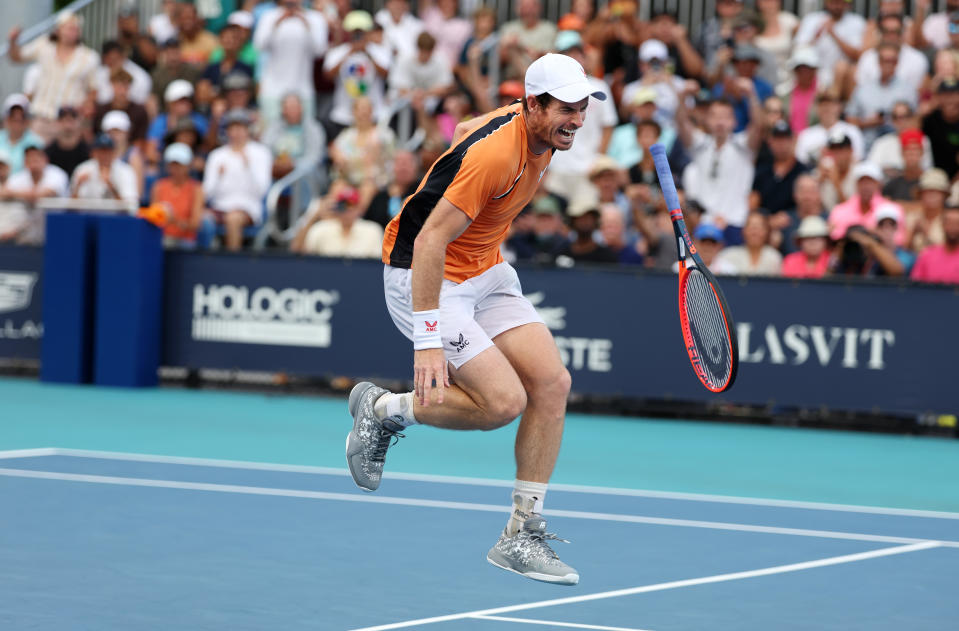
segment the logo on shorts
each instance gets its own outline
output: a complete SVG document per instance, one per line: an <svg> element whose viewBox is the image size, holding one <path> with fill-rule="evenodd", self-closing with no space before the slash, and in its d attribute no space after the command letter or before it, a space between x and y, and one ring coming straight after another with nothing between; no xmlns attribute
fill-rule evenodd
<svg viewBox="0 0 959 631"><path fill-rule="evenodd" d="M424 321L425 326L426 328L426 332L437 332L437 328L438 320L431 323L428 321Z"/></svg>
<svg viewBox="0 0 959 631"><path fill-rule="evenodd" d="M450 340L449 342L454 349L458 352L462 352L469 344L469 340L465 339L461 332L458 340Z"/></svg>

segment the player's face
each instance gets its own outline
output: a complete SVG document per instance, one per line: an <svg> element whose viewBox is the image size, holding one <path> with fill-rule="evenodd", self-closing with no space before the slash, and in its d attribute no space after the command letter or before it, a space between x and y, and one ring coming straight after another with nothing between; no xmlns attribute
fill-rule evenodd
<svg viewBox="0 0 959 631"><path fill-rule="evenodd" d="M533 140L544 149L552 148L563 151L571 149L576 131L583 126L588 101L588 97L577 103L567 103L553 99L545 109L537 103L529 108L530 124L533 134Z"/></svg>

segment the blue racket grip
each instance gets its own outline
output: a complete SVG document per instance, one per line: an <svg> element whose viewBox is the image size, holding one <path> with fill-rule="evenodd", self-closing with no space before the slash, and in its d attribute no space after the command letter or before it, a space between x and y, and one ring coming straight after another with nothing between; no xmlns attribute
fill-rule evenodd
<svg viewBox="0 0 959 631"><path fill-rule="evenodd" d="M673 179L671 170L667 159L665 147L659 143L651 145L650 151L654 161L660 184L661 191L665 202L669 211L680 209L678 196Z"/></svg>

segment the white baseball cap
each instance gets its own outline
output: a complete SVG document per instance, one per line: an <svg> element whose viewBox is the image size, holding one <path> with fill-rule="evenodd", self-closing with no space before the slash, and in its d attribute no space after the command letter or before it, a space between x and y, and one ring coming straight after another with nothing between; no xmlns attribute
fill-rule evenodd
<svg viewBox="0 0 959 631"><path fill-rule="evenodd" d="M898 205L889 203L881 205L876 211L875 218L877 226L883 219L892 219L898 225L902 223L902 210Z"/></svg>
<svg viewBox="0 0 959 631"><path fill-rule="evenodd" d="M862 162L855 165L853 169L853 178L855 182L864 177L868 177L878 182L883 182L883 176L882 171L879 166L871 162Z"/></svg>
<svg viewBox="0 0 959 631"><path fill-rule="evenodd" d="M186 98L192 98L194 94L193 86L187 81L182 79L178 79L171 82L166 88L164 92L164 96L165 102L170 103Z"/></svg>
<svg viewBox="0 0 959 631"><path fill-rule="evenodd" d="M639 51L639 59L643 62L648 62L654 59L665 60L669 58L668 50L665 44L659 40L653 39L648 39L641 44Z"/></svg>
<svg viewBox="0 0 959 631"><path fill-rule="evenodd" d="M30 99L23 94L19 93L12 93L3 101L3 117L6 118L14 107L20 107L23 111L25 115L29 116L30 112Z"/></svg>
<svg viewBox="0 0 959 631"><path fill-rule="evenodd" d="M163 155L164 161L168 163L177 163L189 166L193 158L193 153L189 146L183 143L172 143L165 148Z"/></svg>
<svg viewBox="0 0 959 631"><path fill-rule="evenodd" d="M129 132L131 125L130 118L126 112L119 110L112 110L105 115L102 120L101 127L102 131L106 132L115 129L125 132Z"/></svg>
<svg viewBox="0 0 959 631"><path fill-rule="evenodd" d="M252 30L254 25L254 17L252 13L248 11L241 11L233 11L229 16L227 22L228 25L237 26L248 30Z"/></svg>
<svg viewBox="0 0 959 631"><path fill-rule="evenodd" d="M594 91L588 80L585 72L579 62L568 56L561 54L549 53L537 59L528 67L525 77L525 91L527 96L536 96L546 93L563 102L570 103L576 103L590 96L602 101L606 99L604 91Z"/></svg>

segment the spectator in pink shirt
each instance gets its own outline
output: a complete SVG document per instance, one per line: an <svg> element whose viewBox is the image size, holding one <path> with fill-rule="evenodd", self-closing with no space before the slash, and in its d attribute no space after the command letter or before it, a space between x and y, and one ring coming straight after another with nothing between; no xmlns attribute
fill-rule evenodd
<svg viewBox="0 0 959 631"><path fill-rule="evenodd" d="M800 278L822 278L828 271L830 259L829 244L829 229L825 220L818 216L807 216L801 222L795 236L800 249L786 256L783 261L781 271L783 277Z"/></svg>
<svg viewBox="0 0 959 631"><path fill-rule="evenodd" d="M949 207L942 212L942 222L944 237L943 245L930 245L921 252L911 274L911 278L918 281L948 283L959 283L959 208Z"/></svg>
<svg viewBox="0 0 959 631"><path fill-rule="evenodd" d="M833 208L829 215L830 236L835 241L842 239L850 226L857 225L863 226L871 230L877 227L876 211L889 204L898 208L901 216L901 206L881 196L880 191L882 176L881 169L873 163L865 162L856 165L853 170L853 176L856 183L856 194ZM904 222L900 222L896 235L896 245L904 245L906 236Z"/></svg>

